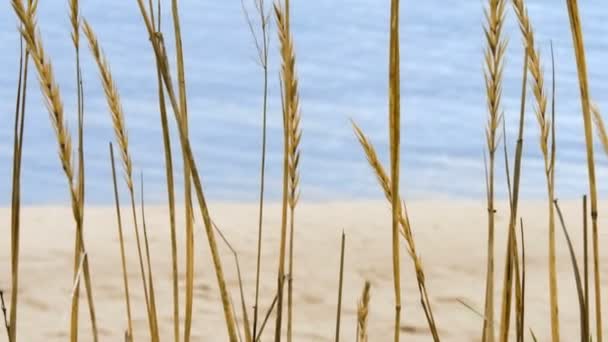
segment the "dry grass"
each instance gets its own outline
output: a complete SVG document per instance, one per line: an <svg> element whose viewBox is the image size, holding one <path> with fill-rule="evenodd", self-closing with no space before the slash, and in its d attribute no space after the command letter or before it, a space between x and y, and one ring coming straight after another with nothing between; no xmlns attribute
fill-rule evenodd
<svg viewBox="0 0 608 342"><path fill-rule="evenodd" d="M494 193L495 155L499 141L498 131L502 116L501 100L502 96L502 83L504 64L504 56L507 44L502 35L502 31L505 15L505 0L490 0L488 6L484 11L487 22L484 29L487 45L485 56L485 78L488 113L488 121L486 129L486 136L489 159L487 199L488 205L488 233L487 272L484 317L485 317L482 333L482 342L494 342L495 334L491 324L494 320L494 240L495 220Z"/></svg>
<svg viewBox="0 0 608 342"><path fill-rule="evenodd" d="M255 293L255 301L253 311L253 339L255 342L257 335L258 313L259 309L260 277L263 227L264 207L265 183L267 135L268 92L269 88L268 80L269 52L270 38L268 26L271 11L266 9L265 0L252 0L259 18L260 29L257 33L253 23L243 0L241 3L258 55L259 63L263 72L262 122L262 143L261 150L260 183L258 223L257 251Z"/></svg>
<svg viewBox="0 0 608 342"><path fill-rule="evenodd" d="M131 341L134 339L133 334L133 329L131 309L130 293L128 279L128 273L126 265L125 247L120 207L116 171L113 145L111 142L109 145L113 184L115 205L116 210L118 231L119 240L121 256L121 264L123 276L123 282L125 294L125 299L127 315L127 325L128 323L127 336L128 340Z"/></svg>
<svg viewBox="0 0 608 342"><path fill-rule="evenodd" d="M367 281L366 280L363 290L361 298L358 304L357 315L357 342L368 342L368 336L367 332L369 311L371 282Z"/></svg>
<svg viewBox="0 0 608 342"><path fill-rule="evenodd" d="M275 13L280 45L280 53L282 61L281 72L283 95L282 93L283 112L284 150L283 202L279 259L277 291L278 291L276 324L275 325L275 341L280 342L281 338L283 307L283 284L285 276L285 267L287 236L287 208L289 205L290 213L289 273L288 278L288 316L287 337L290 342L292 338L292 318L293 248L294 214L299 196L298 189L299 180L298 169L300 155L299 146L301 135L299 126L300 116L298 84L295 66L295 54L293 40L289 23L289 0L284 6L275 4Z"/></svg>
<svg viewBox="0 0 608 342"><path fill-rule="evenodd" d="M555 165L555 151L554 144L549 145L549 140L553 123L547 114L547 98L544 87L544 74L541 63L539 51L535 45L534 31L523 0L514 0L513 4L528 53L528 59L526 62L532 78L531 83L534 97L536 101L535 111L540 131L540 146L544 161L548 200L548 213L549 221L548 225L549 245L549 283L552 341L556 342L560 340L559 321L558 288L556 276L555 221L555 217L553 203L555 189L554 185Z"/></svg>
<svg viewBox="0 0 608 342"><path fill-rule="evenodd" d="M596 337L595 341L601 342L603 340L601 302L599 260L598 213L598 205L593 144L591 103L589 89L584 43L577 0L568 0L567 3L577 67L581 97L583 119L584 123L584 133L585 137L587 162L590 196L593 241L594 263L595 303L596 317Z"/></svg>
<svg viewBox="0 0 608 342"><path fill-rule="evenodd" d="M290 342L294 339L294 302L295 214L299 198L301 125L300 97L289 0L274 5L281 62L281 92L284 143L281 221L276 294L264 314L259 316L260 277L264 207L269 74L269 12L263 0L253 0L260 26L258 30L242 3L263 73L262 114L262 137L255 288L255 301L251 323L238 252L212 220L190 141L186 70L178 1L171 0L171 15L175 37L175 69L170 64L161 25L161 2L137 0L155 59L168 200L172 274L172 336L175 341L190 341L192 333L195 272L194 199L198 203L218 285L229 341L259 341L272 314L276 313L273 341L278 342L284 337ZM523 219L518 215L528 74L535 103L535 113L540 132L540 147L544 161L548 200L550 313L552 341L559 341L558 288L556 275L555 214L556 209L568 244L579 301L581 341L602 341L602 330L597 199L593 143L593 123L604 150L608 155L608 134L598 108L590 103L584 46L577 1L567 0L579 76L585 133L591 204L595 314L595 338L590 330L590 301L587 241L587 202L583 202L584 269L579 271L576 253L555 198L556 127L555 122L555 63L552 52L553 80L552 112L548 112L548 100L539 49L535 44L534 31L523 0L512 0L524 41L525 50L519 123L513 167L509 161L501 99L504 60L507 44L503 34L506 0L488 0L486 8L484 71L487 102L486 145L488 155L486 173L488 224L486 289L483 314L482 342L494 342L498 323L498 341L509 341L511 313L514 300L516 341L523 342L526 329L526 258ZM20 183L28 67L28 60L33 60L59 147L59 157L69 188L73 219L76 224L69 337L72 342L85 338L78 333L80 284L84 279L93 339L98 341L98 334L90 268L84 240L85 182L84 96L80 54L80 32L82 28L97 66L109 109L130 200L150 341L160 341L161 325L170 323L158 319L155 290L152 261L155 251L150 249L145 212L143 174L141 180L141 213L137 213L133 175L134 169L120 96L108 64L91 26L80 17L79 0L69 0L69 19L75 58L77 113L77 145L74 151L61 96L50 60L43 46L35 17L37 1L11 0L19 22L22 41L14 123L11 212L11 288L8 316L4 303L4 293L0 291L1 307L9 342L17 342L21 190ZM420 301L432 340L441 341L431 305L424 268L415 241L407 209L400 192L401 120L400 45L399 0L392 0L390 8L388 79L389 172L384 168L371 142L353 121L354 132L391 207L392 261L394 293L394 341L399 341L405 330L401 325L402 296L400 243L402 238L414 268ZM495 155L499 145L501 122L503 127L505 167L509 197L509 214L500 320L494 318L495 198ZM185 251L178 249L173 161L167 105L173 110L183 162L185 214ZM124 238L113 146L109 143L126 309L125 341L135 341L131 298L140 294L130 289L126 246ZM240 315L229 291L216 238L218 233L234 257L240 292ZM356 312L358 342L368 341L371 284L366 281ZM336 319L335 340L340 340L344 278L345 238L342 234ZM184 301L180 303L178 259L182 251L185 255ZM141 219L143 242L140 238L138 215ZM175 85L170 73L174 70L178 73ZM283 318L285 293L287 318ZM184 321L182 334L180 312Z"/></svg>
<svg viewBox="0 0 608 342"><path fill-rule="evenodd" d="M83 29L89 43L90 49L98 67L107 102L110 112L116 138L119 148L127 187L129 191L131 202L131 208L134 225L140 269L149 324L152 341L157 341L159 338L158 326L156 312L152 305L154 300L153 295L152 286L146 278L146 274L143 256L135 202L135 194L133 178L133 170L132 161L129 150L128 135L126 131L126 125L120 97L105 57L102 52L92 27L84 20L83 25Z"/></svg>
<svg viewBox="0 0 608 342"><path fill-rule="evenodd" d="M98 334L92 290L92 284L88 260L82 235L83 211L83 205L79 183L75 183L72 156L72 146L71 137L64 116L63 104L51 63L45 52L40 35L37 30L37 25L35 16L37 5L37 1L32 2L26 9L21 1L13 0L11 4L21 24L20 31L22 37L25 41L32 60L37 70L42 91L59 146L59 155L63 170L67 180L70 194L73 217L76 225L76 244L80 249L79 255L83 257L82 263L87 297L89 304L89 311L94 340L98 341ZM77 306L73 301L70 330L71 341L77 341ZM78 279L74 281L79 284Z"/></svg>

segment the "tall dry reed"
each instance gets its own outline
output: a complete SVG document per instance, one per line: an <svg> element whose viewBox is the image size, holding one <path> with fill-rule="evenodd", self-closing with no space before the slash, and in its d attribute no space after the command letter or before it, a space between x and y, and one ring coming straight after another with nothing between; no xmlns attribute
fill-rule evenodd
<svg viewBox="0 0 608 342"><path fill-rule="evenodd" d="M83 20L83 30L88 41L91 52L98 67L102 84L110 112L115 135L119 147L126 184L130 195L132 216L134 225L141 277L144 291L149 328L152 341L158 341L159 337L156 313L151 306L151 296L150 285L146 277L145 267L144 263L135 202L135 194L133 178L133 170L132 161L129 149L129 143L125 120L120 97L105 57L102 52L96 36L92 28L86 20Z"/></svg>
<svg viewBox="0 0 608 342"><path fill-rule="evenodd" d="M484 61L485 67L485 79L488 114L488 120L486 130L486 140L489 158L487 199L488 207L488 229L486 285L484 316L485 316L482 334L482 342L494 342L495 338L494 328L490 325L494 320L494 240L495 220L494 193L495 155L499 144L498 129L501 122L502 112L501 104L502 94L502 82L504 66L504 59L507 43L502 35L502 31L505 17L505 0L489 0L488 7L484 11L487 22L484 30L487 44Z"/></svg>
<svg viewBox="0 0 608 342"><path fill-rule="evenodd" d="M549 265L549 287L551 322L551 335L554 342L560 341L558 293L556 262L555 237L555 216L553 203L555 188L554 184L555 164L555 152L554 145L549 142L551 127L553 123L547 114L547 98L544 87L544 74L541 63L540 57L540 53L535 44L534 31L525 5L524 0L513 0L513 6L519 22L520 29L524 39L525 47L528 51L528 60L526 61L529 71L532 76L532 80L531 85L536 103L535 112L540 131L540 146L544 162L544 169L546 180L548 203L549 253L548 257Z"/></svg>
<svg viewBox="0 0 608 342"><path fill-rule="evenodd" d="M127 320L128 328L126 333L129 341L134 341L133 330L129 284L128 279L128 273L126 265L125 247L124 240L122 221L119 198L115 164L114 151L111 141L109 144L110 158L112 173L114 196L116 213L121 257L121 266L123 277L123 283L125 294L125 299L127 315Z"/></svg>
<svg viewBox="0 0 608 342"><path fill-rule="evenodd" d="M20 238L21 178L21 169L25 120L25 108L27 93L27 89L29 52L23 46L24 41L20 38L20 52L19 71L15 109L15 115L13 133L13 154L12 175L11 198L11 295L9 321L6 321L6 311L3 301L2 305L9 341L10 342L17 340L17 317L19 285L19 266L20 244ZM30 0L29 7L32 4Z"/></svg>
<svg viewBox="0 0 608 342"><path fill-rule="evenodd" d="M253 22L245 5L244 0L241 0L241 5L257 51L258 57L258 61L263 72L263 92L262 115L262 136L261 151L260 180L259 205L258 212L258 225L256 271L255 294L255 301L253 309L253 339L255 342L257 335L258 314L259 308L260 278L261 257L262 249L263 219L264 213L265 178L266 160L267 129L268 94L269 88L268 76L269 66L269 47L270 43L269 26L269 18L271 11L266 9L265 0L253 0L259 20L259 32L256 32Z"/></svg>
<svg viewBox="0 0 608 342"><path fill-rule="evenodd" d="M92 290L92 284L88 259L82 234L82 208L80 192L78 184L75 180L72 157L72 142L70 133L67 128L67 124L65 120L63 103L50 60L46 55L38 29L35 14L37 6L37 1L32 2L26 9L20 0L12 0L11 4L21 24L20 31L22 37L26 43L37 71L42 93L46 103L55 132L59 147L59 158L68 183L72 207L72 212L76 227L76 234L82 259L83 271L87 296L89 304L89 312L94 340L98 341L98 332ZM77 326L71 318L70 334L72 342L77 339ZM72 313L76 307L72 305Z"/></svg>
<svg viewBox="0 0 608 342"><path fill-rule="evenodd" d="M169 65L162 39L162 35L157 34L154 30L150 17L144 5L142 0L137 0L138 5L147 31L149 35L155 57L158 63L159 68L168 97L173 110L179 132L180 144L182 148L182 152L187 156L187 164L190 169L194 188L199 203L199 207L203 220L215 269L216 277L218 282L223 309L230 341L237 342L237 332L235 319L231 307L222 265L218 251L215 235L210 215L204 194L202 184L194 158L190 143L185 131L183 119L171 78Z"/></svg>
<svg viewBox="0 0 608 342"><path fill-rule="evenodd" d="M278 289L277 312L275 330L275 341L281 341L283 297L283 283L285 275L285 267L287 236L287 207L289 207L290 219L289 264L288 287L288 316L287 337L290 342L292 338L292 318L293 305L292 301L293 253L294 213L299 197L298 189L299 181L298 169L300 156L299 147L301 133L299 125L300 117L298 83L295 64L295 55L294 44L289 23L289 5L287 0L284 5L274 5L280 44L280 53L282 61L281 72L283 95L284 157L283 202L280 245L279 250Z"/></svg>
<svg viewBox="0 0 608 342"><path fill-rule="evenodd" d="M581 95L582 113L584 124L584 128L588 174L590 193L590 201L592 224L592 232L594 268L596 335L595 341L599 342L603 341L602 323L600 278L599 261L598 204L593 143L591 103L589 91L589 86L583 36L580 17L577 0L567 0L567 8L568 10L579 81L579 86Z"/></svg>

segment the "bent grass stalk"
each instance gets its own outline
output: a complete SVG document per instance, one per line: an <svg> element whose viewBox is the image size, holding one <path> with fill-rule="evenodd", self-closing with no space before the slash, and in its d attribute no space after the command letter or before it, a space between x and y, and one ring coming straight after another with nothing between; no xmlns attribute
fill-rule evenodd
<svg viewBox="0 0 608 342"><path fill-rule="evenodd" d="M417 252L409 220L404 210L401 210L399 214L400 233L404 238L407 244L408 253L414 265L416 274L416 279L418 284L421 304L425 313L428 325L434 340L439 341L438 330L435 321L426 285L426 279L421 260ZM352 121L353 128L358 139L366 155L367 159L385 194L386 199L390 202L392 197L392 193L390 187L390 180L376 153L374 148L370 141L364 134L362 130Z"/></svg>
<svg viewBox="0 0 608 342"><path fill-rule="evenodd" d="M37 6L37 1L32 2L30 6L26 9L20 0L12 0L11 4L22 26L18 29L26 43L38 73L42 92L55 132L59 147L59 155L63 170L67 180L71 199L73 217L76 225L76 234L81 250L84 277L93 337L94 341L98 341L98 333L92 289L92 284L88 260L82 234L82 219L80 198L78 185L75 181L72 159L72 149L71 136L67 128L67 124L65 120L63 103L50 60L46 55L38 29L35 14ZM76 341L78 328L71 319L70 332L71 340ZM74 305L71 310L74 311Z"/></svg>

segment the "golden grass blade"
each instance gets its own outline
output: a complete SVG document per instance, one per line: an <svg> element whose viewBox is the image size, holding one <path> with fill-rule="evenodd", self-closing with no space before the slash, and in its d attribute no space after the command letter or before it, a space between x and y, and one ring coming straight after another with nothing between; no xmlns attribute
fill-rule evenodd
<svg viewBox="0 0 608 342"><path fill-rule="evenodd" d="M237 341L237 331L234 316L231 310L230 301L221 262L217 248L217 244L208 208L203 191L202 184L194 158L190 143L183 126L183 120L177 99L174 92L169 69L168 62L164 47L162 44L162 35L155 33L142 0L137 0L143 20L149 35L155 57L161 66L160 70L174 114L179 132L180 142L183 151L187 156L187 163L190 167L192 179L199 206L207 235L221 297L223 309L230 341L232 342Z"/></svg>
<svg viewBox="0 0 608 342"><path fill-rule="evenodd" d="M517 222L517 214L518 210L521 170L521 166L523 151L523 141L526 95L527 71L528 49L525 49L522 84L518 137L516 147L513 174L512 202L510 206L510 212L504 274L503 279L501 314L499 333L499 341L503 342L507 342L510 322L510 316L512 296L514 258L518 255L512 251L515 247L515 229Z"/></svg>
<svg viewBox="0 0 608 342"><path fill-rule="evenodd" d="M192 318L192 307L194 298L193 294L194 286L194 233L193 216L190 169L186 161L187 156L183 153L184 169L184 185L185 207L186 239L186 305L184 335L184 341L190 341ZM187 98L186 87L182 40L181 35L181 29L179 17L179 10L177 0L172 0L172 13L174 28L176 49L177 71L179 100L184 129L187 138L189 134ZM179 335L178 318L174 316L175 328L175 334Z"/></svg>
<svg viewBox="0 0 608 342"><path fill-rule="evenodd" d="M495 217L494 200L494 175L495 153L498 145L497 132L501 121L502 111L501 107L503 63L507 42L502 36L502 31L505 15L505 0L489 0L488 6L484 11L487 22L484 28L487 46L485 54L485 77L488 113L488 122L486 130L487 146L489 154L488 192L488 240L485 306L484 311L489 320L484 320L482 335L482 342L494 342L496 333L487 325L494 320L494 236Z"/></svg>
<svg viewBox="0 0 608 342"><path fill-rule="evenodd" d="M339 278L338 301L337 307L336 328L335 338L335 342L340 342L340 326L341 322L342 302L343 286L344 266L345 244L346 240L346 236L344 232L342 233L341 244L340 263Z"/></svg>
<svg viewBox="0 0 608 342"><path fill-rule="evenodd" d="M361 298L358 304L357 315L357 337L356 342L368 342L368 335L367 331L369 311L370 295L371 283L368 281L366 281L364 287Z"/></svg>
<svg viewBox="0 0 608 342"><path fill-rule="evenodd" d="M20 225L20 214L21 202L20 198L21 188L21 169L25 111L25 103L27 92L28 66L29 53L26 49L24 54L23 39L20 39L20 54L19 71L15 111L13 153L12 179L11 200L11 288L10 323L6 323L7 329L9 326L14 327L12 333L8 328L9 336L9 341L14 341L18 338L16 334L18 301L19 275Z"/></svg>
<svg viewBox="0 0 608 342"><path fill-rule="evenodd" d="M130 194L131 204L131 208L136 236L137 251L140 265L140 269L148 318L148 323L152 341L158 340L158 332L155 325L156 319L154 316L155 312L151 309L149 286L144 268L144 262L139 232L135 201L133 177L132 172L132 163L128 145L128 136L126 130L126 126L120 97L105 57L102 52L95 34L92 28L85 19L83 22L83 30L88 41L91 52L99 68L100 77L110 111L115 134L121 154L122 163L125 174L125 180Z"/></svg>
<svg viewBox="0 0 608 342"><path fill-rule="evenodd" d="M591 117L589 88L583 36L577 0L567 0L567 4L576 59L583 114L587 161L588 174L590 193L591 210L594 258L596 325L597 342L603 342L602 322L601 299L599 260L598 211L598 205L593 144L592 121Z"/></svg>
<svg viewBox="0 0 608 342"><path fill-rule="evenodd" d="M563 216L558 203L557 199L555 199L554 202L563 231L566 238L567 243L570 255L574 273L579 303L580 326L581 336L581 342L589 342L589 334L586 328L585 316L586 308L584 293L580 272L576 255L571 239L564 222Z"/></svg>
<svg viewBox="0 0 608 342"><path fill-rule="evenodd" d="M127 331L128 337L131 341L134 340L133 333L132 317L131 312L130 295L128 279L128 273L126 265L126 260L124 243L124 239L121 216L117 182L115 162L113 147L112 143L110 141L109 145L113 184L115 205L117 218L119 240L121 256L121 264L123 276L123 281L127 314L127 319L128 327Z"/></svg>
<svg viewBox="0 0 608 342"><path fill-rule="evenodd" d="M233 255L235 260L235 265L236 267L240 293L241 305L242 312L244 325L243 329L245 333L245 342L252 342L253 340L252 333L250 329L250 323L247 311L247 305L245 299L241 272L239 259L238 254L226 237L223 233L215 223L213 223L214 228L217 232L220 237L229 249Z"/></svg>
<svg viewBox="0 0 608 342"><path fill-rule="evenodd" d="M86 253L84 242L82 238L82 217L77 185L74 180L74 174L71 155L72 151L71 138L65 121L63 104L51 63L45 52L37 26L35 15L38 1L33 1L27 9L20 0L12 0L11 4L21 24L20 31L21 35L27 44L27 48L30 53L38 74L42 92L55 132L59 147L59 155L64 173L68 182L72 206L72 212L76 226L76 230L82 253ZM97 341L98 335L93 299L91 279L88 259L85 260L83 268L87 297L89 304L89 311L94 340ZM70 335L73 341L77 334L77 327L71 319Z"/></svg>

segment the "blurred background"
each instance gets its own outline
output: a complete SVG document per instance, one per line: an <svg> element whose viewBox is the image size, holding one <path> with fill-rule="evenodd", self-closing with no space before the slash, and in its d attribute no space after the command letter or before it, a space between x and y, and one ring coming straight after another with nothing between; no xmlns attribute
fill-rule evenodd
<svg viewBox="0 0 608 342"><path fill-rule="evenodd" d="M303 138L301 180L303 201L367 199L379 199L383 197L350 126L351 117L371 138L383 160L387 160L388 117L387 113L388 27L389 1L363 0L293 0L292 14L301 96ZM402 112L402 191L405 198L426 199L434 198L483 199L485 195L483 154L486 148L484 134L487 115L482 61L485 44L483 33L485 0L429 0L403 3L401 20ZM211 200L252 201L258 200L262 123L263 76L240 0L180 0L189 104L191 138L206 191ZM148 202L166 202L163 148L158 108L156 71L152 52L136 1L88 1L82 1L82 15L91 23L108 58L122 98L135 170L144 174ZM575 198L587 191L587 173L578 83L565 1L529 0L528 5L544 67L548 95L551 83L551 42L555 51L557 92L556 97L557 143L556 195L561 198ZM22 199L25 204L69 204L67 188L57 155L57 146L35 75L31 67L27 102L22 183ZM108 144L114 137L105 98L85 39L81 40L85 99L85 146L88 204L111 204L113 200ZM10 204L12 134L20 45L17 22L9 1L1 1L0 10L0 205ZM75 57L71 41L67 1L40 1L38 15L40 29L62 91L66 114L74 133L76 125ZM593 100L608 114L608 73L605 62L608 49L608 8L602 0L580 1ZM282 121L280 109L278 42L272 16L268 132L267 195L272 201L280 198L282 165ZM509 41L505 67L503 103L511 161L515 145L523 62L522 38L509 1L504 34ZM528 101L525 131L525 147L521 186L523 198L544 199L546 189L533 101ZM600 196L608 190L608 171L605 153L596 145ZM163 1L164 30L171 57L174 45L169 1ZM497 158L498 196L506 197L502 151ZM172 120L174 161L181 170L175 124ZM181 171L176 171L177 191L181 191ZM243 0L253 15L252 0Z"/></svg>

